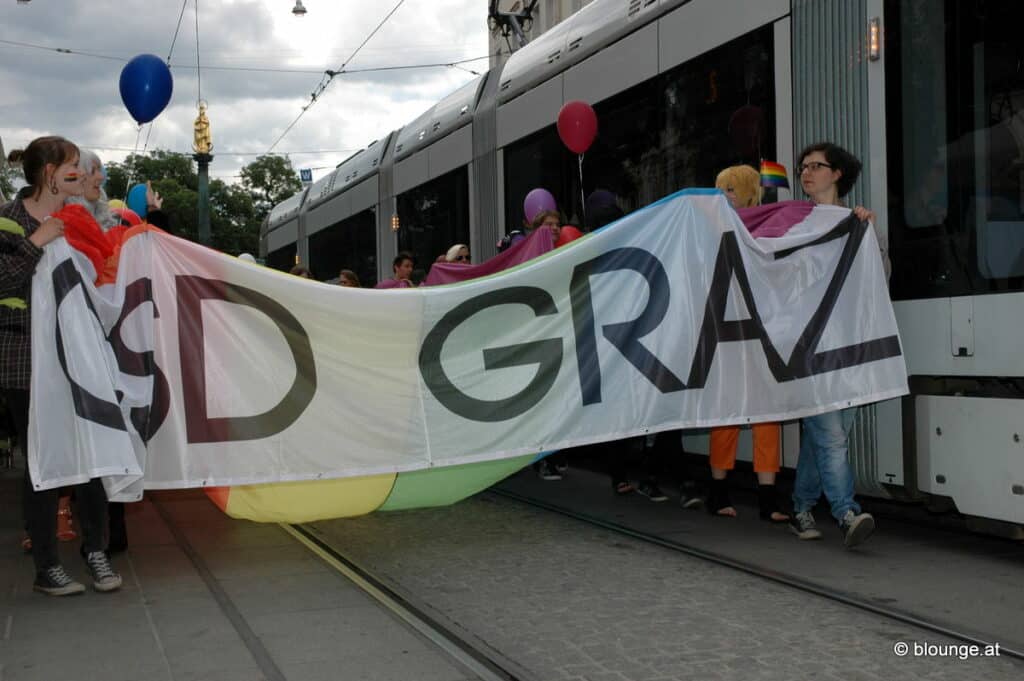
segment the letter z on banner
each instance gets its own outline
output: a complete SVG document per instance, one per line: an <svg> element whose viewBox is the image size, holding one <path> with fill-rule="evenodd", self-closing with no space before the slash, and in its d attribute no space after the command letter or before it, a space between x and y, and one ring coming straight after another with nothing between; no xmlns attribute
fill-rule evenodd
<svg viewBox="0 0 1024 681"><path fill-rule="evenodd" d="M841 208L808 206L781 237L755 239L718 191L687 190L634 213L611 226L497 276L449 286L410 290L358 290L320 284L252 265L157 231L136 233L121 247L116 280L96 287L91 266L61 240L48 247L33 279L33 360L30 467L34 483L40 490L103 475L110 492L136 499L142 489L244 484L366 475L488 460L669 429L789 419L906 394L906 371L874 231Z"/></svg>

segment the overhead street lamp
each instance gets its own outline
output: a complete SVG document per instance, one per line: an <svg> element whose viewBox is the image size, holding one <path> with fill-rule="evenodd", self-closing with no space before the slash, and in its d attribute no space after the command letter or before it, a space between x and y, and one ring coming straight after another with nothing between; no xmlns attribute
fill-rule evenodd
<svg viewBox="0 0 1024 681"><path fill-rule="evenodd" d="M292 10L293 15L300 17L305 15L307 12L306 8L302 5L302 0L296 0L295 5Z"/></svg>

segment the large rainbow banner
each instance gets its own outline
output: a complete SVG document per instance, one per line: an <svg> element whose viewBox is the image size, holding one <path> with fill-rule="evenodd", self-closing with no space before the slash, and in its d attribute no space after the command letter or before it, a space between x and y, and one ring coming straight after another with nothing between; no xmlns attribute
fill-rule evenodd
<svg viewBox="0 0 1024 681"><path fill-rule="evenodd" d="M905 394L906 372L877 242L870 226L835 207L784 207L764 220L788 222L775 238L755 238L717 190L687 190L630 215L613 225L502 273L453 285L403 290L355 290L305 280L237 260L155 230L135 229L102 264L59 240L47 247L32 287L33 368L29 463L33 484L41 490L102 476L112 499L139 499L143 489L204 487L231 516L296 521L447 503L474 493L531 461L543 451L671 429L789 419Z"/></svg>

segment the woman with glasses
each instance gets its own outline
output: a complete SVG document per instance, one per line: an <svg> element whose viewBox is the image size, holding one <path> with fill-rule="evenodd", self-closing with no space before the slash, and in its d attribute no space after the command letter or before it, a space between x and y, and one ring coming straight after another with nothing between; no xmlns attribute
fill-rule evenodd
<svg viewBox="0 0 1024 681"><path fill-rule="evenodd" d="M464 244L455 244L449 248L444 257L444 261L450 263L456 263L468 265L471 264L469 247Z"/></svg>
<svg viewBox="0 0 1024 681"><path fill-rule="evenodd" d="M876 526L870 514L862 512L854 497L854 478L848 458L849 436L856 414L856 406L805 418L802 422L800 449L793 494L794 516L789 529L802 540L821 538L811 511L823 492L844 535L844 543L849 548L866 540ZM852 190L861 170L861 162L848 151L834 144L826 142L809 146L800 153L796 172L802 188L813 203L821 205L844 206L843 198ZM858 205L852 211L859 220L874 222L874 213ZM879 234L881 256L888 277L889 267L883 240Z"/></svg>

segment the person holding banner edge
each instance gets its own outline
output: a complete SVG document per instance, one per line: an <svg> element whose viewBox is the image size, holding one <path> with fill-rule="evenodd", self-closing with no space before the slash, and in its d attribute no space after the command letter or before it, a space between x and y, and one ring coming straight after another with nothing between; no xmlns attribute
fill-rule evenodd
<svg viewBox="0 0 1024 681"><path fill-rule="evenodd" d="M106 179L106 174L101 160L97 154L88 150L80 149L79 168L85 175L82 195L69 197L66 203L84 206L105 232L121 224L119 213L112 212L103 185ZM109 524L108 539L106 549L109 554L121 552L127 549L127 534L124 502L111 502L107 505ZM156 203L150 201L149 206L159 205L159 194Z"/></svg>
<svg viewBox="0 0 1024 681"><path fill-rule="evenodd" d="M780 508L775 482L776 475L780 469L780 446L781 426L778 422L754 423L751 427L753 439L753 466L758 482L759 517L773 523L787 523L792 518ZM707 508L710 514L722 517L736 517L737 512L730 499L727 476L734 467L740 430L740 426L722 426L711 429L709 458L711 475L710 491L707 501ZM716 178L716 187L724 193L734 209L747 208L760 205L762 194L759 172L749 165L737 165L722 170Z"/></svg>
<svg viewBox="0 0 1024 681"><path fill-rule="evenodd" d="M855 419L857 406L803 418L800 447L793 494L794 516L789 529L801 540L819 539L822 535L816 526L812 511L823 492L829 502L832 513L844 535L844 543L849 548L864 542L875 529L873 515L863 512L854 498L854 477L848 458L849 436ZM809 145L800 153L795 172L805 193L815 204L843 206L842 198L850 192L861 171L861 162L846 150L830 142ZM874 213L858 205L852 211L859 220L874 223ZM891 269L882 236L878 235L884 269L887 277Z"/></svg>
<svg viewBox="0 0 1024 681"><path fill-rule="evenodd" d="M12 152L7 160L21 163L28 186L19 191L15 199L0 208L0 367L0 384L12 413L18 435L28 451L31 368L30 306L32 278L45 246L64 235L64 223L50 216L62 208L66 199L83 194L83 176L79 168L79 149L61 136L35 138L25 149ZM36 574L33 589L49 595L63 596L84 592L84 586L70 577L60 562L56 546L56 529L59 489L35 491L26 467L23 492L26 516ZM113 569L106 554L107 498L100 479L74 487L83 537L83 555L97 591L106 592L120 588L122 579Z"/></svg>

